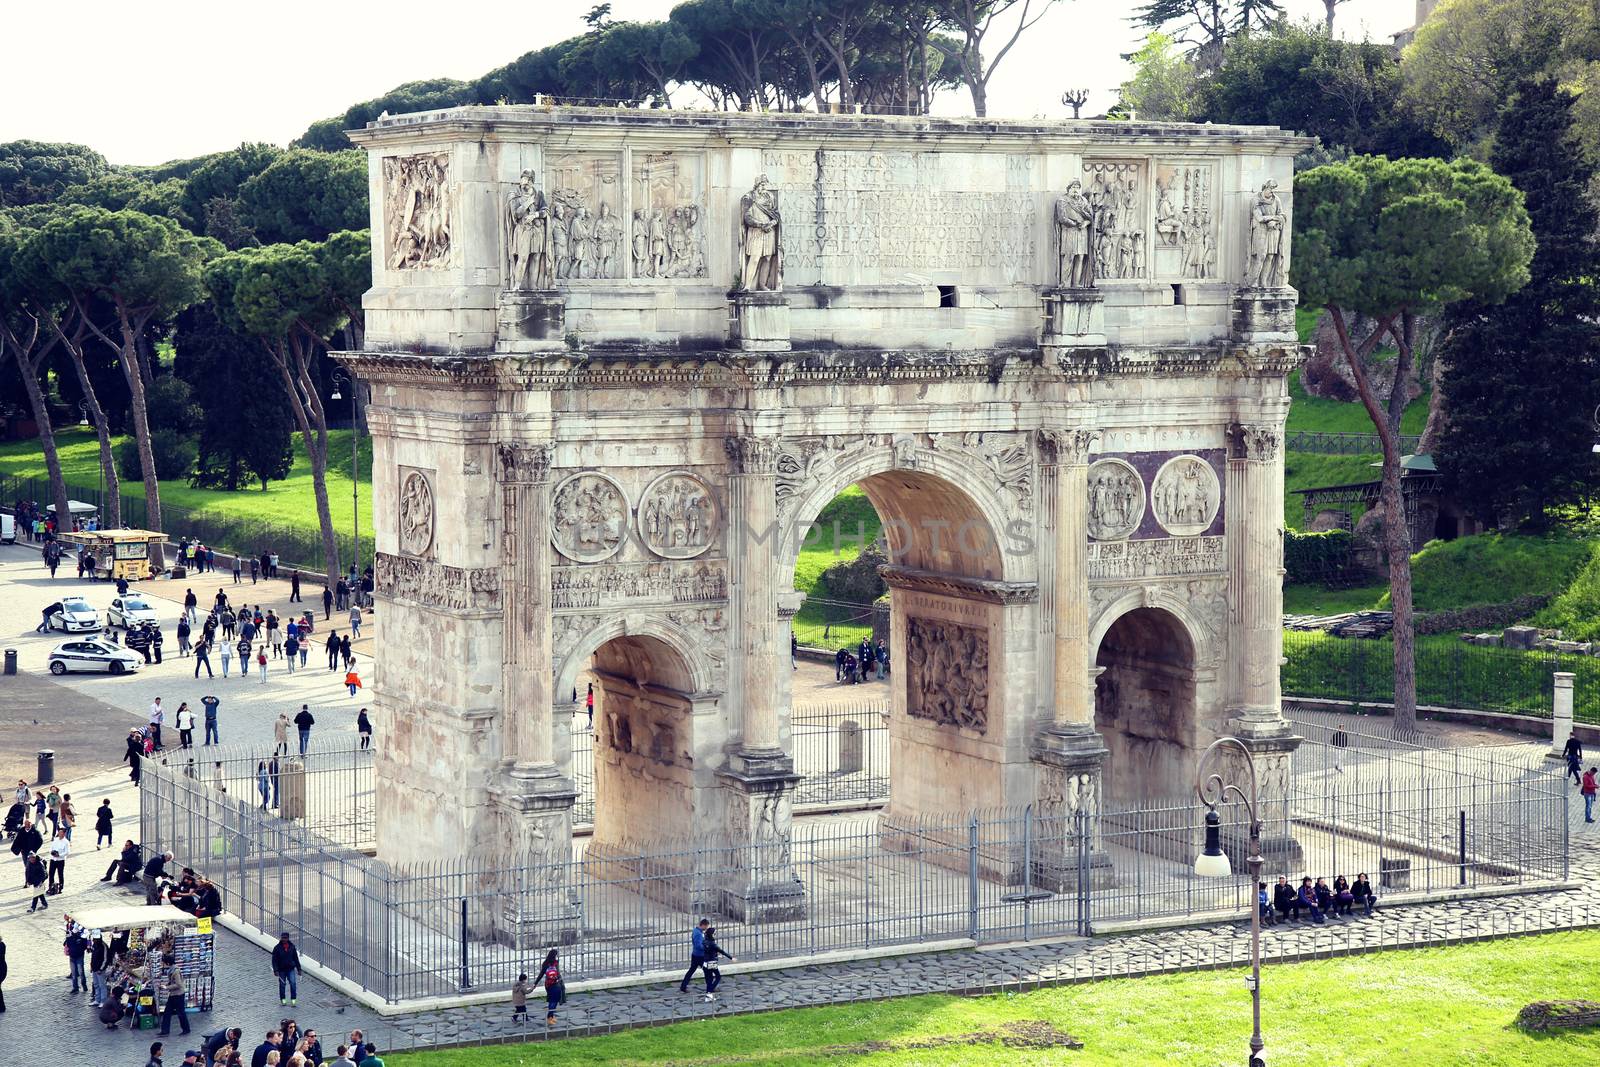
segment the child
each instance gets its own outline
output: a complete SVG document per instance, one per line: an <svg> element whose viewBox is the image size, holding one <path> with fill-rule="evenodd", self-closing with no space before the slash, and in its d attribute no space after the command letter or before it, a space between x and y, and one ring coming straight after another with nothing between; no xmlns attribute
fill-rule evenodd
<svg viewBox="0 0 1600 1067"><path fill-rule="evenodd" d="M519 1021L526 1022L527 1016L526 1010L528 989L529 989L527 973L520 973L511 991L511 998L513 1009L513 1022Z"/></svg>
<svg viewBox="0 0 1600 1067"><path fill-rule="evenodd" d="M358 673L353 669L346 672L345 683L348 688L350 695L353 698L362 686Z"/></svg>

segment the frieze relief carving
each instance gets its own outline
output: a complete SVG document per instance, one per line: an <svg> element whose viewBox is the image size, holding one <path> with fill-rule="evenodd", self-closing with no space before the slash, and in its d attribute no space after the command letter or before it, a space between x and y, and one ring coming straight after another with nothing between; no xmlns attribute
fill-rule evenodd
<svg viewBox="0 0 1600 1067"><path fill-rule="evenodd" d="M706 274L699 175L702 162L699 157L681 157L672 153L635 154L634 159L634 211L628 240L634 278L703 278Z"/></svg>
<svg viewBox="0 0 1600 1067"><path fill-rule="evenodd" d="M410 156L384 158L382 165L384 188L384 222L387 245L386 263L390 270L437 269L449 266L451 255L452 216L449 183L449 158L447 153L430 153Z"/></svg>
<svg viewBox="0 0 1600 1067"><path fill-rule="evenodd" d="M498 610L501 606L500 596L501 582L499 568L464 568L445 565L432 560L399 556L379 551L376 555L374 573L375 585L380 593L392 598L407 600L426 606L460 610Z"/></svg>
<svg viewBox="0 0 1600 1067"><path fill-rule="evenodd" d="M401 467L397 530L400 548L406 555L423 556L428 554L434 543L436 515L435 497L430 473L417 468Z"/></svg>
<svg viewBox="0 0 1600 1067"><path fill-rule="evenodd" d="M775 458L777 507L780 522L787 522L799 497L806 489L835 467L839 459L850 453L870 446L871 438L812 437L781 439Z"/></svg>
<svg viewBox="0 0 1600 1067"><path fill-rule="evenodd" d="M1090 245L1094 256L1094 276L1099 279L1130 280L1146 277L1143 194L1140 185L1142 165L1137 163L1091 162L1084 169L1089 181L1087 197L1094 214L1093 235Z"/></svg>
<svg viewBox="0 0 1600 1067"><path fill-rule="evenodd" d="M1033 455L1025 438L971 431L957 434L935 434L930 436L929 447L954 451L981 459L994 476L995 482L1020 513L1031 513L1033 506ZM907 447L914 447L915 436L906 435L913 444ZM896 445L901 445L897 436Z"/></svg>
<svg viewBox="0 0 1600 1067"><path fill-rule="evenodd" d="M988 728L989 636L987 630L946 621L913 616L906 620L906 663L910 671L907 696L907 712L910 716L983 734Z"/></svg>
<svg viewBox="0 0 1600 1067"><path fill-rule="evenodd" d="M710 546L720 530L720 513L712 491L700 478L684 472L671 472L656 479L644 490L638 509L638 530L642 543L656 555L674 559L690 558L701 554Z"/></svg>
<svg viewBox="0 0 1600 1067"><path fill-rule="evenodd" d="M687 562L659 562L640 564L614 564L604 567L559 565L552 568L552 607L556 610L587 609L616 606L641 601L692 603L725 600L728 594L727 570L723 561Z"/></svg>
<svg viewBox="0 0 1600 1067"><path fill-rule="evenodd" d="M1220 504L1220 483L1212 466L1198 456L1184 455L1168 460L1156 474L1151 487L1152 511L1166 532L1178 537L1184 537L1202 533L1211 526Z"/></svg>
<svg viewBox="0 0 1600 1067"><path fill-rule="evenodd" d="M583 635L601 624L608 616L596 614L555 614L551 616L552 628L552 660L559 667L574 652L579 641ZM557 694L558 701L561 694Z"/></svg>
<svg viewBox="0 0 1600 1067"><path fill-rule="evenodd" d="M1091 538L1101 541L1125 539L1137 530L1145 510L1145 488L1141 477L1132 465L1120 459L1107 458L1090 465L1087 482L1088 500L1088 531Z"/></svg>
<svg viewBox="0 0 1600 1067"><path fill-rule="evenodd" d="M548 169L551 181L551 256L556 280L571 281L624 277L622 254L623 227L619 217L621 188L620 158L612 155L570 153L552 158Z"/></svg>
<svg viewBox="0 0 1600 1067"><path fill-rule="evenodd" d="M1226 571L1227 562L1224 536L1212 536L1141 540L1091 542L1088 547L1089 581L1136 580L1152 577L1176 577L1222 573Z"/></svg>
<svg viewBox="0 0 1600 1067"><path fill-rule="evenodd" d="M1212 663L1219 658L1224 646L1227 632L1229 608L1226 580L1222 578L1188 580L1184 585L1184 597L1187 601L1189 617L1203 632L1197 635L1201 646L1200 660Z"/></svg>
<svg viewBox="0 0 1600 1067"><path fill-rule="evenodd" d="M584 472L569 476L554 489L551 509L552 543L561 554L577 562L592 563L607 559L619 550L624 540L629 509L625 495L620 485L608 476L595 472Z"/></svg>
<svg viewBox="0 0 1600 1067"><path fill-rule="evenodd" d="M1157 239L1156 256L1159 276L1202 279L1215 277L1217 252L1214 219L1212 168L1208 165L1164 165L1157 168L1156 184L1157 198L1155 233Z"/></svg>

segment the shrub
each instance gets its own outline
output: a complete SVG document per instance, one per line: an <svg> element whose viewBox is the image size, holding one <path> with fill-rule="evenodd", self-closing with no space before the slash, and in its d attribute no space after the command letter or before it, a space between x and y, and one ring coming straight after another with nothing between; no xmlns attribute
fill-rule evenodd
<svg viewBox="0 0 1600 1067"><path fill-rule="evenodd" d="M151 445L158 477L162 479L188 478L192 474L199 450L195 441L170 429L159 429L151 433ZM130 437L117 446L115 457L120 477L130 482L143 480L137 441Z"/></svg>

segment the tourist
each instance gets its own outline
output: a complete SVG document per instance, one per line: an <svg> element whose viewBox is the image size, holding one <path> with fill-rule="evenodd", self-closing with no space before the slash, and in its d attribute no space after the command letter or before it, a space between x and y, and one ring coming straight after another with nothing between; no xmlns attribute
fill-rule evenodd
<svg viewBox="0 0 1600 1067"><path fill-rule="evenodd" d="M85 956L89 948L89 942L82 927L75 923L70 923L63 944L64 953L69 960L70 995L88 991L90 985L85 968Z"/></svg>
<svg viewBox="0 0 1600 1067"><path fill-rule="evenodd" d="M167 1036L170 1032L172 1018L176 1017L180 1024L182 1034L187 1035L192 1031L187 1018L186 989L181 969L176 963L175 956L169 952L161 957L162 966L158 983L159 992L165 996L165 1005L161 1015L161 1036Z"/></svg>
<svg viewBox="0 0 1600 1067"><path fill-rule="evenodd" d="M234 651L234 644L226 636L220 646L219 653L224 679L229 677L230 669Z"/></svg>
<svg viewBox="0 0 1600 1067"><path fill-rule="evenodd" d="M233 561L232 573L233 577L233 584L237 585L241 584L242 572L242 563L239 557L235 554Z"/></svg>
<svg viewBox="0 0 1600 1067"><path fill-rule="evenodd" d="M322 1049L319 1037L314 1029L307 1029L301 1041L301 1050L305 1055L307 1065L321 1065L323 1060Z"/></svg>
<svg viewBox="0 0 1600 1067"><path fill-rule="evenodd" d="M273 658L280 658L282 654L282 639L280 629L280 622L274 611L269 610L266 617L267 643L271 648Z"/></svg>
<svg viewBox="0 0 1600 1067"><path fill-rule="evenodd" d="M285 712L280 712L274 724L274 736L275 740L274 755L287 755L287 744L289 720Z"/></svg>
<svg viewBox="0 0 1600 1067"><path fill-rule="evenodd" d="M1596 768L1591 766L1581 779L1580 791L1584 801L1585 823L1594 823L1593 808L1597 789Z"/></svg>
<svg viewBox="0 0 1600 1067"><path fill-rule="evenodd" d="M48 909L47 894L45 886L47 876L45 864L36 853L29 853L25 859L24 887L34 890L29 909L30 914L40 908Z"/></svg>
<svg viewBox="0 0 1600 1067"><path fill-rule="evenodd" d="M349 1057L358 1065L365 1056L365 1040L363 1030L355 1029L349 1033Z"/></svg>
<svg viewBox="0 0 1600 1067"><path fill-rule="evenodd" d="M70 843L64 829L58 829L49 849L48 884L47 893L58 893L64 890L64 879L66 862L70 849Z"/></svg>
<svg viewBox="0 0 1600 1067"><path fill-rule="evenodd" d="M92 986L91 997L91 1006L100 1007L110 995L106 976L107 966L111 961L111 952L103 934L97 933L90 943L91 958L90 963L90 977Z"/></svg>
<svg viewBox="0 0 1600 1067"><path fill-rule="evenodd" d="M341 639L340 646L340 654L344 669L348 671L351 667L353 662L353 652L351 642L351 637L347 634Z"/></svg>
<svg viewBox="0 0 1600 1067"><path fill-rule="evenodd" d="M140 779L140 766L143 756L143 745L138 730L131 730L126 742L126 751L122 761L129 763L131 780L136 786Z"/></svg>
<svg viewBox="0 0 1600 1067"><path fill-rule="evenodd" d="M265 642L263 643L256 656L256 663L258 670L258 676L261 684L265 684L267 677L268 661Z"/></svg>
<svg viewBox="0 0 1600 1067"><path fill-rule="evenodd" d="M266 1033L264 1041L253 1051L251 1059L251 1067L265 1067L271 1054L275 1054L279 1050L281 1034L278 1030L271 1030Z"/></svg>
<svg viewBox="0 0 1600 1067"><path fill-rule="evenodd" d="M1314 923L1319 925L1324 924L1325 920L1321 909L1318 903L1317 895L1312 883L1312 878L1304 877L1302 881L1298 894L1299 905L1309 912Z"/></svg>
<svg viewBox="0 0 1600 1067"><path fill-rule="evenodd" d="M145 864L142 874L142 883L145 890L147 906L160 903L159 881L166 877L166 863L173 858L173 854L169 851L153 857Z"/></svg>
<svg viewBox="0 0 1600 1067"><path fill-rule="evenodd" d="M345 674L345 684L349 691L350 696L353 698L362 686L361 680L357 671L353 667Z"/></svg>
<svg viewBox="0 0 1600 1067"><path fill-rule="evenodd" d="M164 722L165 710L162 706L161 697L156 697L150 707L148 714L148 721L154 749L159 750L163 747L161 733L161 728Z"/></svg>
<svg viewBox="0 0 1600 1067"><path fill-rule="evenodd" d="M1583 756L1583 748L1580 739L1575 735L1569 735L1563 749L1563 756L1566 762L1567 774L1577 784L1581 785L1581 767Z"/></svg>
<svg viewBox="0 0 1600 1067"><path fill-rule="evenodd" d="M362 612L359 606L352 606L349 615L351 630L355 639L360 639L360 629L362 622Z"/></svg>
<svg viewBox="0 0 1600 1067"><path fill-rule="evenodd" d="M207 1064L215 1064L222 1049L226 1048L237 1048L242 1038L242 1030L237 1027L225 1027L203 1038L201 1052Z"/></svg>
<svg viewBox="0 0 1600 1067"><path fill-rule="evenodd" d="M336 1054L337 1058L330 1063L329 1067L356 1067L355 1061L349 1058L349 1046L342 1044L337 1047Z"/></svg>
<svg viewBox="0 0 1600 1067"><path fill-rule="evenodd" d="M705 985L704 1001L715 1001L715 993L721 981L721 972L717 961L719 956L732 961L734 957L722 950L715 942L715 928L708 926L705 931L703 948L705 959L703 970Z"/></svg>
<svg viewBox="0 0 1600 1067"><path fill-rule="evenodd" d="M70 842L72 838L72 834L76 819L75 809L72 805L70 795L63 795L60 800L58 807L58 815L60 828L65 832L66 839Z"/></svg>
<svg viewBox="0 0 1600 1067"><path fill-rule="evenodd" d="M705 932L710 926L709 920L702 917L691 931L691 950L690 965L680 984L680 993L687 992L689 982L697 970L703 969L705 962Z"/></svg>
<svg viewBox="0 0 1600 1067"><path fill-rule="evenodd" d="M208 746L213 743L220 744L218 729L218 708L221 702L216 696L208 694L200 699L204 710L204 745Z"/></svg>
<svg viewBox="0 0 1600 1067"><path fill-rule="evenodd" d="M1273 906L1270 900L1267 883L1261 881L1258 885L1258 900L1257 905L1261 923L1265 925L1275 925Z"/></svg>
<svg viewBox="0 0 1600 1067"><path fill-rule="evenodd" d="M23 861L25 876L28 858L37 853L39 849L43 847L43 835L34 825L32 821L24 818L21 828L16 834L12 841L11 852Z"/></svg>
<svg viewBox="0 0 1600 1067"><path fill-rule="evenodd" d="M149 1057L145 1067L162 1067L162 1055L164 1046L162 1042L157 1041L152 1043L149 1050Z"/></svg>
<svg viewBox="0 0 1600 1067"><path fill-rule="evenodd" d="M141 849L133 840L128 839L118 857L107 869L100 882L111 881L115 876L115 885L127 885L139 874Z"/></svg>
<svg viewBox="0 0 1600 1067"><path fill-rule="evenodd" d="M587 717L587 727L592 733L593 727L593 719L595 698L594 689L594 684L588 682L585 701Z"/></svg>
<svg viewBox="0 0 1600 1067"><path fill-rule="evenodd" d="M345 578L341 576L337 581L335 587L334 605L337 610L345 611L349 605L349 584Z"/></svg>
<svg viewBox="0 0 1600 1067"><path fill-rule="evenodd" d="M8 975L8 966L6 958L6 946L2 935L0 938L0 1013L4 1013L6 1009L3 992L3 984Z"/></svg>
<svg viewBox="0 0 1600 1067"><path fill-rule="evenodd" d="M875 658L877 666L877 677L881 680L885 678L888 672L889 662L889 649L884 639L879 638L875 647Z"/></svg>
<svg viewBox="0 0 1600 1067"><path fill-rule="evenodd" d="M527 973L520 973L511 990L511 1001L513 1009L512 1022L526 1022L527 1017L526 1008L529 985Z"/></svg>
<svg viewBox="0 0 1600 1067"><path fill-rule="evenodd" d="M233 609L229 608L223 610L219 618L220 625L225 638L230 641L234 640L237 634L238 618Z"/></svg>
<svg viewBox="0 0 1600 1067"><path fill-rule="evenodd" d="M280 933L279 943L272 949L271 958L273 971L277 977L281 1004L297 1005L297 987L301 964L297 951L287 931Z"/></svg>
<svg viewBox="0 0 1600 1067"><path fill-rule="evenodd" d="M367 713L367 708L363 707L358 713L357 724L360 749L364 750L370 747L372 735L372 725Z"/></svg>
<svg viewBox="0 0 1600 1067"><path fill-rule="evenodd" d="M330 631L325 647L328 660L328 671L334 671L338 670L338 663L342 647L336 631Z"/></svg>
<svg viewBox="0 0 1600 1067"><path fill-rule="evenodd" d="M848 653L844 646L837 650L835 659L836 663L836 682L842 682L844 679L844 674L845 664Z"/></svg>
<svg viewBox="0 0 1600 1067"><path fill-rule="evenodd" d="M256 557L252 556L249 561L249 571L252 585L257 584L260 570L260 562Z"/></svg>
<svg viewBox="0 0 1600 1067"><path fill-rule="evenodd" d="M197 620L197 610L198 599L191 587L186 592L183 604L184 609L182 618L192 623Z"/></svg>
<svg viewBox="0 0 1600 1067"><path fill-rule="evenodd" d="M1343 874L1336 876L1333 886L1333 901L1336 914L1342 917L1347 917L1353 909L1354 903L1354 896L1348 881Z"/></svg>
<svg viewBox="0 0 1600 1067"><path fill-rule="evenodd" d="M192 748L192 736L194 724L194 715L187 702L181 702L175 717L180 739L180 746L183 750Z"/></svg>
<svg viewBox="0 0 1600 1067"><path fill-rule="evenodd" d="M102 838L107 846L112 843L112 823L114 817L109 798L105 798L96 812L96 850L100 850Z"/></svg>
<svg viewBox="0 0 1600 1067"><path fill-rule="evenodd" d="M540 978L545 990L547 999L547 1027L553 1026L556 1020L556 1009L564 999L564 983L558 966L558 953L556 949L551 949L545 958L540 971ZM370 1043L367 1048L372 1051Z"/></svg>
<svg viewBox="0 0 1600 1067"><path fill-rule="evenodd" d="M241 636L236 646L240 663L241 675L246 678L249 674L252 652L252 642L248 636Z"/></svg>
<svg viewBox="0 0 1600 1067"><path fill-rule="evenodd" d="M289 631L286 635L284 643L284 651L288 673L294 673L296 666L296 660L300 650L300 642L294 630L294 625L291 621Z"/></svg>
<svg viewBox="0 0 1600 1067"><path fill-rule="evenodd" d="M257 780L257 786L261 799L261 810L265 811L269 810L269 801L271 790L266 761L258 761Z"/></svg>
<svg viewBox="0 0 1600 1067"><path fill-rule="evenodd" d="M303 627L300 638L299 651L299 665L302 669L306 667L311 643L309 636L310 630Z"/></svg>
<svg viewBox="0 0 1600 1067"><path fill-rule="evenodd" d="M325 621L331 617L331 612L334 602L334 594L325 582L322 594L322 600L324 608L325 617Z"/></svg>
<svg viewBox="0 0 1600 1067"><path fill-rule="evenodd" d="M1357 879L1351 886L1352 901L1356 904L1362 906L1366 916L1371 916L1375 909L1376 896L1365 873L1358 873Z"/></svg>
<svg viewBox="0 0 1600 1067"><path fill-rule="evenodd" d="M791 629L791 669L797 671L798 639Z"/></svg>
<svg viewBox="0 0 1600 1067"><path fill-rule="evenodd" d="M281 1048L292 1052L296 1050L301 1038L296 1020L289 1018L281 1019L279 1030L281 1034Z"/></svg>
<svg viewBox="0 0 1600 1067"><path fill-rule="evenodd" d="M180 658L186 657L190 650L192 629L190 621L186 618L180 618L177 624L176 631Z"/></svg>
<svg viewBox="0 0 1600 1067"><path fill-rule="evenodd" d="M306 704L302 704L301 709L293 721L298 731L299 745L299 754L303 757L306 753L311 732L315 721Z"/></svg>
<svg viewBox="0 0 1600 1067"><path fill-rule="evenodd" d="M290 580L291 584L291 591L289 601L292 603L302 602L301 591L301 577L299 569L296 569L291 572Z"/></svg>
<svg viewBox="0 0 1600 1067"><path fill-rule="evenodd" d="M377 1047L374 1042L369 1041L364 1044L364 1054L359 1063L359 1067L385 1067L384 1061L377 1054ZM547 1022L553 1024L554 1016L552 1015ZM564 1001L564 985L561 985L562 997Z"/></svg>
<svg viewBox="0 0 1600 1067"><path fill-rule="evenodd" d="M1291 918L1298 921L1301 907L1298 895L1285 876L1280 876L1274 890L1274 905L1282 919L1287 920Z"/></svg>
<svg viewBox="0 0 1600 1067"><path fill-rule="evenodd" d="M1319 877L1315 880L1314 891L1318 906L1325 916L1337 917L1335 910L1335 900L1333 892L1323 877Z"/></svg>
<svg viewBox="0 0 1600 1067"><path fill-rule="evenodd" d="M204 666L209 678L215 678L209 660L209 653L211 646L209 635L202 637L201 641L194 647L195 660L194 677L198 678L200 668ZM228 647L224 642L224 648Z"/></svg>

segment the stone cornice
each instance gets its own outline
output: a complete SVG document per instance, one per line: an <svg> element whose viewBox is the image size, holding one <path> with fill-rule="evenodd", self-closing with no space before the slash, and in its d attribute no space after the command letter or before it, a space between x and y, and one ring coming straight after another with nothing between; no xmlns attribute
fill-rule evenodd
<svg viewBox="0 0 1600 1067"><path fill-rule="evenodd" d="M972 599L1001 604L1010 604L1032 602L1038 597L1037 583L1011 582L951 575L892 564L880 568L880 573L887 585L894 588L964 599Z"/></svg>

